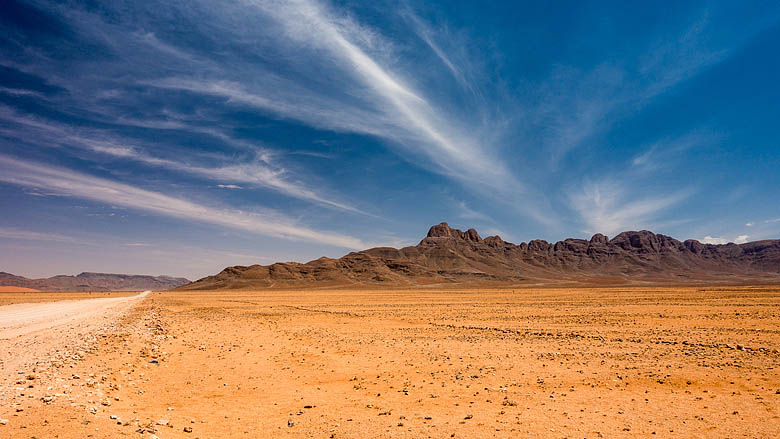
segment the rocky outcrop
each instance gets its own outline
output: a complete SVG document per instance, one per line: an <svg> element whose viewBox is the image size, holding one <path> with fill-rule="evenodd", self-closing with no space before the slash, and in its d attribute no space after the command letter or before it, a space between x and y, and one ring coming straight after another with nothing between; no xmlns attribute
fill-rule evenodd
<svg viewBox="0 0 780 439"><path fill-rule="evenodd" d="M61 275L39 279L31 279L0 271L0 286L11 286L29 288L44 291L58 292L63 291L135 291L158 290L169 290L189 283L189 279L164 276L156 276L98 273L85 272L75 276Z"/></svg>
<svg viewBox="0 0 780 439"><path fill-rule="evenodd" d="M425 238L416 245L399 249L383 247L351 253L339 259L321 258L305 264L293 263L229 267L216 275L207 277L182 287L186 289L340 287L397 287L435 285L456 286L559 285L584 285L727 283L732 284L780 282L780 239L742 244L711 245L692 240L682 242L668 236L647 231L629 231L621 233L611 239L599 233L588 239L567 239L552 244L540 239L517 245L506 242L496 235L483 238L473 229L462 231L441 223L430 228Z"/></svg>

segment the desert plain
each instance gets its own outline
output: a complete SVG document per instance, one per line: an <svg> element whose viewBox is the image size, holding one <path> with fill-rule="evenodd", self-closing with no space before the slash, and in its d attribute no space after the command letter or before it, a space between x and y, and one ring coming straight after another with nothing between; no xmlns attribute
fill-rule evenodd
<svg viewBox="0 0 780 439"><path fill-rule="evenodd" d="M537 288L448 290L175 291L151 293L143 297L106 294L119 300L100 316L0 338L0 438L266 438L544 438L655 437L770 438L780 434L780 286L709 287ZM37 302L64 298L53 293L0 293L0 303ZM83 294L67 296L68 300L89 298Z"/></svg>

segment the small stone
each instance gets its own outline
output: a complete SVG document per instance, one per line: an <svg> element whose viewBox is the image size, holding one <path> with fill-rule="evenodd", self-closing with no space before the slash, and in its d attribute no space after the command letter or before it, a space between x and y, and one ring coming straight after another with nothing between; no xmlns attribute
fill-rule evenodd
<svg viewBox="0 0 780 439"><path fill-rule="evenodd" d="M156 422L157 425L163 426L167 426L169 423L169 421L164 419L161 419Z"/></svg>
<svg viewBox="0 0 780 439"><path fill-rule="evenodd" d="M193 431L192 427L188 426L187 426L183 428L183 431L186 433L191 433Z"/></svg>
<svg viewBox="0 0 780 439"><path fill-rule="evenodd" d="M154 358L150 360L149 363L155 364L159 364L159 360L156 358Z"/></svg>
<svg viewBox="0 0 780 439"><path fill-rule="evenodd" d="M292 419L288 419L288 424L287 422L288 427L293 427L295 424Z"/></svg>

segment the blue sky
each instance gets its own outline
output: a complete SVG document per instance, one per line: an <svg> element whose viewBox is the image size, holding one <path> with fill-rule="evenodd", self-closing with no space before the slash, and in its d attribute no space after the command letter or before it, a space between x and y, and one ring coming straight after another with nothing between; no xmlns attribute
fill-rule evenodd
<svg viewBox="0 0 780 439"><path fill-rule="evenodd" d="M92 271L205 276L229 265L312 259L379 245L402 246L416 243L432 224L444 221L516 242L538 238L552 240L641 229L709 242L740 242L780 237L780 6L775 2L672 2L668 4L501 2L227 1L157 2L8 1L0 15L0 270L33 277Z"/></svg>

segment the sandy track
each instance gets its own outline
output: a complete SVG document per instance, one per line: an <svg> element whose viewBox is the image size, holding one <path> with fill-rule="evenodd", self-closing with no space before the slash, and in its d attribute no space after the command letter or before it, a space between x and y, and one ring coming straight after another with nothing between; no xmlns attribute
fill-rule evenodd
<svg viewBox="0 0 780 439"><path fill-rule="evenodd" d="M13 394L18 387L18 377L23 377L50 369L52 366L61 368L66 362L77 361L90 351L96 342L96 335L114 327L120 318L150 293L147 291L134 296L78 300L69 300L41 303L22 303L0 306L0 412L19 403L20 397Z"/></svg>
<svg viewBox="0 0 780 439"><path fill-rule="evenodd" d="M67 324L72 324L93 319L115 311L125 309L139 299L147 296L151 292L147 291L137 295L128 297L53 302L47 303L28 303L0 306L0 341Z"/></svg>

